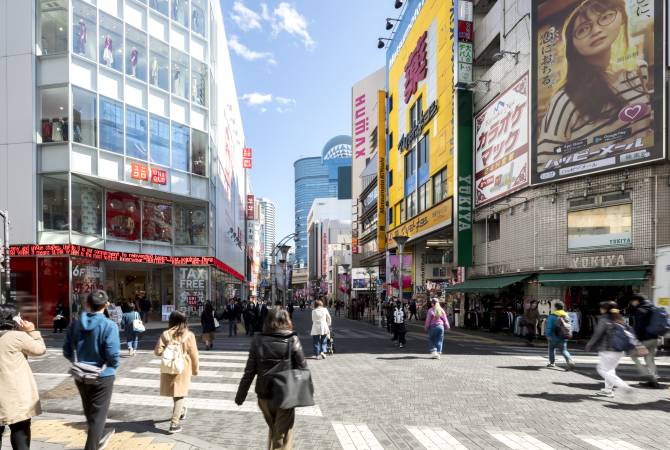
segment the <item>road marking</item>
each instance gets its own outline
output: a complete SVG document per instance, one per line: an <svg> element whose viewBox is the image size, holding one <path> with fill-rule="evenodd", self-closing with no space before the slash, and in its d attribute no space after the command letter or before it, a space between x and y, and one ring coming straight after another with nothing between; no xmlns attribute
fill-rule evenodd
<svg viewBox="0 0 670 450"><path fill-rule="evenodd" d="M250 412L260 412L256 403L252 401L247 401L241 406L236 405L233 400L205 398L198 398L186 397L186 403L189 408L196 409L219 411ZM173 401L171 397L152 395L113 393L111 403L126 405L141 406L165 407L171 409L173 406ZM303 416L313 416L322 417L323 414L318 406L311 406L313 407L296 408L296 414ZM170 413L166 412L167 417Z"/></svg>
<svg viewBox="0 0 670 450"><path fill-rule="evenodd" d="M363 424L355 424L333 423L332 424L339 441L343 448L343 450L383 450L383 448L369 429L367 425Z"/></svg>
<svg viewBox="0 0 670 450"><path fill-rule="evenodd" d="M192 382L190 384L190 390L214 392L237 392L238 383L234 382L235 383L214 383ZM156 379L121 378L120 378L115 381L115 385L120 386L160 389L160 380Z"/></svg>
<svg viewBox="0 0 670 450"><path fill-rule="evenodd" d="M440 428L433 428L421 426L420 427L412 426L405 426L410 432L423 446L427 450L467 450L467 448L447 432Z"/></svg>
<svg viewBox="0 0 670 450"><path fill-rule="evenodd" d="M44 377L59 378L69 378L71 374L65 373L44 373L34 372L33 375L36 376Z"/></svg>
<svg viewBox="0 0 670 450"><path fill-rule="evenodd" d="M207 367L230 368L244 368L246 364L244 363L227 362L215 361L199 361L199 367ZM149 364L160 364L162 360L158 359L149 360Z"/></svg>
<svg viewBox="0 0 670 450"><path fill-rule="evenodd" d="M199 370L197 377L216 377L227 378L240 379L244 372L217 371L215 370ZM132 373L149 374L156 375L160 375L160 367L140 367L131 370Z"/></svg>
<svg viewBox="0 0 670 450"><path fill-rule="evenodd" d="M643 450L643 449L634 445L628 443L622 440L617 439L599 438L586 438L582 437L581 439L591 445L599 449L604 450L620 450L624 449L629 450Z"/></svg>
<svg viewBox="0 0 670 450"><path fill-rule="evenodd" d="M248 355L244 354L227 355L207 354L199 353L199 360L222 360L241 361L245 361L248 359Z"/></svg>
<svg viewBox="0 0 670 450"><path fill-rule="evenodd" d="M579 356L573 358L574 362L578 363L587 364L593 364L599 362L599 358L595 356L591 357L583 357ZM544 356L520 356L518 355L514 357L517 359L532 361L546 361L548 357ZM656 360L656 366L670 366L670 362L666 358L660 360ZM634 361L627 358L621 359L620 365L634 365ZM662 360L666 359L666 361Z"/></svg>
<svg viewBox="0 0 670 450"><path fill-rule="evenodd" d="M516 450L554 450L552 447L527 434L510 432L489 432L493 437L510 448Z"/></svg>

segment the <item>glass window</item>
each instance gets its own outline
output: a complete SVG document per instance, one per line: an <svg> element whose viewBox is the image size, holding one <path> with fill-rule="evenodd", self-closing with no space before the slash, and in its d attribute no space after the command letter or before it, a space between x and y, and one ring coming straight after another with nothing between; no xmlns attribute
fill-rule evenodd
<svg viewBox="0 0 670 450"><path fill-rule="evenodd" d="M403 200L405 199L401 200L399 204L400 208L400 223L404 223L406 220L406 209L405 200Z"/></svg>
<svg viewBox="0 0 670 450"><path fill-rule="evenodd" d="M124 116L123 107L121 103L112 100L101 96L100 99L100 148L123 154L123 143L124 129L123 131Z"/></svg>
<svg viewBox="0 0 670 450"><path fill-rule="evenodd" d="M158 116L152 115L150 117L150 123L151 149L150 154L152 163L168 166L170 165L170 150L169 146L170 134L170 126L168 120L162 118Z"/></svg>
<svg viewBox="0 0 670 450"><path fill-rule="evenodd" d="M404 165L405 163L404 170L405 174L404 178L407 179L413 175L415 171L415 162L416 148L414 148L405 154Z"/></svg>
<svg viewBox="0 0 670 450"><path fill-rule="evenodd" d="M426 183L419 187L418 194L418 213L420 213L424 211L428 208L428 183Z"/></svg>
<svg viewBox="0 0 670 450"><path fill-rule="evenodd" d="M172 242L172 205L160 203L145 200L143 203L143 223L142 234L143 240L166 242Z"/></svg>
<svg viewBox="0 0 670 450"><path fill-rule="evenodd" d="M63 231L67 231L69 222L68 191L68 185L67 180L64 175L64 179L52 177L42 177L42 230Z"/></svg>
<svg viewBox="0 0 670 450"><path fill-rule="evenodd" d="M632 247L632 203L568 212L568 250L576 250L580 251L594 249L612 247Z"/></svg>
<svg viewBox="0 0 670 450"><path fill-rule="evenodd" d="M139 236L141 220L140 207L140 202L138 198L132 195L121 192L108 192L106 203L106 222L107 236L109 237L134 241L138 240Z"/></svg>
<svg viewBox="0 0 670 450"><path fill-rule="evenodd" d="M150 83L166 91L170 90L170 85L169 81L170 77L169 73L168 50L168 46L155 39L151 39L150 66Z"/></svg>
<svg viewBox="0 0 670 450"><path fill-rule="evenodd" d="M447 170L446 168L433 176L433 204L436 204L446 199L448 191L447 186Z"/></svg>
<svg viewBox="0 0 670 450"><path fill-rule="evenodd" d="M159 12L167 16L168 15L169 5L169 0L150 0L150 7Z"/></svg>
<svg viewBox="0 0 670 450"><path fill-rule="evenodd" d="M206 133L196 130L192 130L192 152L191 163L192 167L191 169L192 173L203 176L207 176L207 160L208 162L207 154L208 136Z"/></svg>
<svg viewBox="0 0 670 450"><path fill-rule="evenodd" d="M45 55L51 55L67 52L67 37L68 15L67 7L62 3L54 2L51 0L40 0L39 32L38 39L38 54Z"/></svg>
<svg viewBox="0 0 670 450"><path fill-rule="evenodd" d="M184 171L189 171L189 163L190 143L189 128L185 126L174 123L172 125L172 168Z"/></svg>
<svg viewBox="0 0 670 450"><path fill-rule="evenodd" d="M123 26L121 22L103 13L100 13L99 59L100 63L115 70L122 71L123 63L123 45L122 36Z"/></svg>
<svg viewBox="0 0 670 450"><path fill-rule="evenodd" d="M76 231L84 234L100 236L102 233L102 190L96 186L81 180L75 182L73 178L71 195L72 207L72 231Z"/></svg>
<svg viewBox="0 0 670 450"><path fill-rule="evenodd" d="M207 209L204 207L196 207L185 205L176 205L175 210L175 243L179 245L192 245L203 246L207 245Z"/></svg>
<svg viewBox="0 0 670 450"><path fill-rule="evenodd" d="M191 28L193 32L201 35L202 36L206 35L205 27L206 19L205 13L206 9L206 4L204 0L191 0Z"/></svg>
<svg viewBox="0 0 670 450"><path fill-rule="evenodd" d="M193 69L191 91L191 99L193 102L202 106L206 106L206 87L208 78L206 65L202 63L192 60L192 67Z"/></svg>
<svg viewBox="0 0 670 450"><path fill-rule="evenodd" d="M68 140L69 126L67 115L68 91L67 87L60 87L58 88L43 88L40 90L41 112L41 120L39 132L43 142L59 142Z"/></svg>
<svg viewBox="0 0 670 450"><path fill-rule="evenodd" d="M187 55L183 53L173 49L172 52L172 93L188 99L189 81L189 70L188 68L189 60Z"/></svg>
<svg viewBox="0 0 670 450"><path fill-rule="evenodd" d="M172 19L184 26L188 27L189 23L188 4L188 0L172 0Z"/></svg>
<svg viewBox="0 0 670 450"><path fill-rule="evenodd" d="M74 0L73 5L73 52L81 56L96 60L96 45L97 39L96 28L97 18L95 8L81 1Z"/></svg>
<svg viewBox="0 0 670 450"><path fill-rule="evenodd" d="M429 137L427 132L423 137L418 144L419 153L418 158L418 164L419 168L420 168L428 164L429 156Z"/></svg>
<svg viewBox="0 0 670 450"><path fill-rule="evenodd" d="M96 94L74 87L72 88L73 96L73 107L72 111L73 125L73 141L92 146L97 146L97 131L96 123L97 119Z"/></svg>
<svg viewBox="0 0 670 450"><path fill-rule="evenodd" d="M146 41L146 35L132 27L128 26L126 28L126 74L137 78L146 81L147 77L147 64Z"/></svg>
<svg viewBox="0 0 670 450"><path fill-rule="evenodd" d="M388 173L388 183L389 187L393 185L393 171L391 168Z"/></svg>
<svg viewBox="0 0 670 450"><path fill-rule="evenodd" d="M126 109L126 155L143 160L148 160L147 129L147 112L127 106Z"/></svg>

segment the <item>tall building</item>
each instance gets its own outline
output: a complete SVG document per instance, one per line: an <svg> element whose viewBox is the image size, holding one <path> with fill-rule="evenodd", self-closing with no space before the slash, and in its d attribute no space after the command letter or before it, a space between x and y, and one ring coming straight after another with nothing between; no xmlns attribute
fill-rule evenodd
<svg viewBox="0 0 670 450"><path fill-rule="evenodd" d="M315 198L328 198L351 199L351 173L352 141L351 137L340 135L329 140L323 148L321 157L309 157L300 159L294 162L295 188L295 202L296 264L307 264L307 216Z"/></svg>
<svg viewBox="0 0 670 450"><path fill-rule="evenodd" d="M264 259L269 262L271 261L271 254L275 244L276 234L276 216L275 205L270 199L264 198L258 198L257 200L259 213L259 218L261 229L261 239L262 245L261 252Z"/></svg>
<svg viewBox="0 0 670 450"><path fill-rule="evenodd" d="M160 320L175 307L195 317L207 298L220 302L239 293L244 279L244 176L242 166L243 132L219 0L192 0L188 2L103 0L96 3L79 0L28 0L14 3L5 12L0 41L0 100L1 108L0 119L0 208L9 210L11 220L13 289L24 316L42 326L51 326L55 304L62 300L75 312L80 311L82 299L93 289L104 289L114 301L147 296L153 304L151 320Z"/></svg>

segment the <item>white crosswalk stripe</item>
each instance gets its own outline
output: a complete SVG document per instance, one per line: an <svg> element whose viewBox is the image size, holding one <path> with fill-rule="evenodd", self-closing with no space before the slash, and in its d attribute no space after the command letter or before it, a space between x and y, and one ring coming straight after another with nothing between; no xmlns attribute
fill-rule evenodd
<svg viewBox="0 0 670 450"><path fill-rule="evenodd" d="M202 360L218 360L241 361L246 361L249 355L236 353L237 354L209 354L199 353L199 358L202 362Z"/></svg>
<svg viewBox="0 0 670 450"><path fill-rule="evenodd" d="M533 437L525 433L505 432L489 432L493 437L511 449L518 450L554 450L552 447Z"/></svg>
<svg viewBox="0 0 670 450"><path fill-rule="evenodd" d="M619 439L601 438L596 438L580 437L583 441L599 449L604 450L644 450L639 447Z"/></svg>
<svg viewBox="0 0 670 450"><path fill-rule="evenodd" d="M220 371L212 370L199 370L198 377L216 377L227 378L240 379L243 373L243 372ZM140 367L131 370L132 373L147 374L151 374L160 375L160 367Z"/></svg>
<svg viewBox="0 0 670 450"><path fill-rule="evenodd" d="M199 364L200 367L236 368L244 368L246 364L244 363L234 362L212 361L200 361ZM162 360L158 359L149 360L149 364L160 364Z"/></svg>
<svg viewBox="0 0 670 450"><path fill-rule="evenodd" d="M337 437L344 450L384 450L366 424L361 424L331 423L334 429Z"/></svg>
<svg viewBox="0 0 670 450"><path fill-rule="evenodd" d="M190 390L198 391L219 392L237 392L238 383L208 383L192 381L190 384ZM121 386L145 388L153 388L158 389L160 386L160 380L156 379L128 378L118 378L115 382L115 386Z"/></svg>
<svg viewBox="0 0 670 450"><path fill-rule="evenodd" d="M426 450L466 450L468 449L446 431L440 428L433 428L421 426L407 426L408 431L421 443Z"/></svg>

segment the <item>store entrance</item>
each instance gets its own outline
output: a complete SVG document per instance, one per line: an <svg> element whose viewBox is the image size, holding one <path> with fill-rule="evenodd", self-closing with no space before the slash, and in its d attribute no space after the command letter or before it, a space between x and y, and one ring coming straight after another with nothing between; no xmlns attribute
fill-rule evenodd
<svg viewBox="0 0 670 450"><path fill-rule="evenodd" d="M174 296L173 271L172 267L143 269L135 268L130 265L108 265L107 269L105 289L111 300L118 305L133 303L138 310L148 310L147 320L148 324L161 322L164 305L174 306Z"/></svg>

